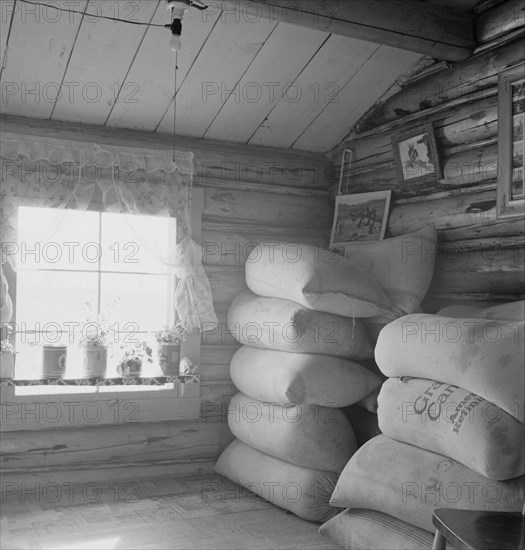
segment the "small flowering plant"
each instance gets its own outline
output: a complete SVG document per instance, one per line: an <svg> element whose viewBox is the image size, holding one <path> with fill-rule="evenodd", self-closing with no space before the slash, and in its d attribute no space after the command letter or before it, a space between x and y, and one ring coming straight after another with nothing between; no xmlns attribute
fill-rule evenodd
<svg viewBox="0 0 525 550"><path fill-rule="evenodd" d="M140 369L144 360L151 363L153 362L152 353L152 349L146 341L142 341L129 345L121 346L121 354L117 368L117 370L121 375L126 376L136 374L140 374Z"/></svg>
<svg viewBox="0 0 525 550"><path fill-rule="evenodd" d="M100 348L107 349L110 339L110 331L107 326L103 321L97 322L89 321L84 325L79 343L81 347Z"/></svg>
<svg viewBox="0 0 525 550"><path fill-rule="evenodd" d="M96 348L107 349L110 343L111 331L110 324L105 314L103 313L97 314L93 312L93 308L89 302L85 302L86 305L91 313L90 317L86 319L82 328L79 341L79 346L87 348Z"/></svg>
<svg viewBox="0 0 525 550"><path fill-rule="evenodd" d="M165 325L162 330L156 332L155 336L158 343L174 343L179 344L187 339L189 335L193 333L193 331L188 331L181 323L177 323L177 324L171 327Z"/></svg>

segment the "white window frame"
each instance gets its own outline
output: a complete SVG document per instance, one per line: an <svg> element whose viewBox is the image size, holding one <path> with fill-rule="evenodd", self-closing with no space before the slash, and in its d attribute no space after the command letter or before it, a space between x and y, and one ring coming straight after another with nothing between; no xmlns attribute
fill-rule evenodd
<svg viewBox="0 0 525 550"><path fill-rule="evenodd" d="M161 421L198 419L200 412L200 382L198 378L193 381L178 380L161 386L145 385L96 386L66 386L49 384L43 385L18 386L9 384L0 386L0 433L9 431L122 424ZM191 226L193 239L200 243L204 197L203 190L193 188L192 193ZM200 365L201 351L201 337L197 333L181 344L181 357L189 357L195 365Z"/></svg>

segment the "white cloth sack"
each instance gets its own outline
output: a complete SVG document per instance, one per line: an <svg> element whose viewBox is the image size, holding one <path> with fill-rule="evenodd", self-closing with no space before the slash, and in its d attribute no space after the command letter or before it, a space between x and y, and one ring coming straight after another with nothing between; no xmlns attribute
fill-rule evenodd
<svg viewBox="0 0 525 550"><path fill-rule="evenodd" d="M300 353L312 353L336 356L358 360L373 357L373 349L366 332L359 320L311 310L297 303L288 300L277 298L260 297L247 290L241 293L233 300L228 313L228 327L236 339L242 344L259 348Z"/></svg>
<svg viewBox="0 0 525 550"><path fill-rule="evenodd" d="M383 373L390 377L412 376L456 385L480 396L499 407L523 423L525 419L524 365L524 343L525 321L503 321L469 318L456 318L425 314L412 314L393 321L381 331L375 350L376 362Z"/></svg>
<svg viewBox="0 0 525 550"><path fill-rule="evenodd" d="M367 396L381 384L381 378L356 362L344 358L313 354L302 354L260 349L248 346L244 346L235 352L230 365L231 378L237 388L244 393L257 400L277 403L282 406L292 404L315 404L331 407L345 407Z"/></svg>
<svg viewBox="0 0 525 550"><path fill-rule="evenodd" d="M238 440L234 440L223 452L216 463L215 471L268 501L308 521L317 522L323 522L336 514L337 510L329 506L329 499L337 481L337 475L332 472L310 469L291 464L279 459L265 454L252 448Z"/></svg>
<svg viewBox="0 0 525 550"><path fill-rule="evenodd" d="M328 250L305 244L274 242L259 243L251 252L246 262L246 280L248 288L258 295L292 300L314 310L350 317L370 317L379 315L391 310L391 303L370 271L364 269L357 263Z"/></svg>
<svg viewBox="0 0 525 550"><path fill-rule="evenodd" d="M433 531L432 517L435 507L475 510L521 512L525 495L525 476L506 481L492 481L451 458L379 435L366 443L355 453L341 474L329 504L336 507L373 509L389 515L428 531Z"/></svg>

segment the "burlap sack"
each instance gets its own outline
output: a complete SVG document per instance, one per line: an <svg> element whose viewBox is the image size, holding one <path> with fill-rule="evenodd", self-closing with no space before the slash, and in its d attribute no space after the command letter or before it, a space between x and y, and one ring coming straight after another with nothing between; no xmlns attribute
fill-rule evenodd
<svg viewBox="0 0 525 550"><path fill-rule="evenodd" d="M373 356L373 349L365 330L359 320L311 310L294 302L278 298L260 297L247 290L239 294L232 303L228 313L228 326L233 335L240 343L258 348L301 353L314 353L354 359L365 359Z"/></svg>
<svg viewBox="0 0 525 550"><path fill-rule="evenodd" d="M237 388L248 396L261 401L275 402L282 405L311 403L331 407L345 407L367 396L382 383L380 377L353 361L337 357L314 354L302 354L259 349L243 345L234 355L230 365L231 378Z"/></svg>
<svg viewBox="0 0 525 550"><path fill-rule="evenodd" d="M525 321L500 321L470 318L462 319L426 314L412 314L393 321L381 331L375 350L375 359L382 372L388 377L412 376L418 378L425 378L456 385L480 396L501 408L523 423L525 419L524 362L524 343Z"/></svg>
<svg viewBox="0 0 525 550"><path fill-rule="evenodd" d="M300 405L284 407L274 404L253 399L239 392L230 401L228 412L228 424L234 436L255 449L293 464L309 468L338 472L342 471L357 447L354 433L351 425L341 409L324 407L317 405Z"/></svg>
<svg viewBox="0 0 525 550"><path fill-rule="evenodd" d="M369 317L376 316L390 310L391 303L372 274L357 263L328 250L304 244L273 242L261 243L252 250L246 262L246 281L249 289L261 296L281 298L297 302L310 309L350 317Z"/></svg>
<svg viewBox="0 0 525 550"><path fill-rule="evenodd" d="M337 475L332 472L308 469L288 463L260 452L235 439L224 451L219 458L215 467L215 471L268 501L295 514L303 519L314 522L324 522L336 514L337 510L329 505L329 499L337 480Z"/></svg>
<svg viewBox="0 0 525 550"><path fill-rule="evenodd" d="M378 417L380 430L388 437L448 456L490 479L501 480L514 478L525 474L525 426L500 408L475 394L453 385L428 380L412 378L407 379L389 378L382 386L378 399Z"/></svg>
<svg viewBox="0 0 525 550"><path fill-rule="evenodd" d="M435 263L437 233L434 227L428 226L416 232L374 242L360 243L353 243L345 246L345 257L361 265L374 276L392 303L407 313L411 313L415 311L427 293L433 276Z"/></svg>
<svg viewBox="0 0 525 550"><path fill-rule="evenodd" d="M395 319L407 313L412 313L417 311L430 286L434 271L437 242L437 232L433 226L427 226L419 231L371 243L353 243L345 246L345 256L360 264L374 276L396 309L385 314L363 320L365 326L371 339L375 343L382 328Z"/></svg>
<svg viewBox="0 0 525 550"><path fill-rule="evenodd" d="M338 546L346 550L368 550L372 549L391 550L432 550L433 534L391 516L373 510L359 509L347 509L323 524L319 529L319 533Z"/></svg>
<svg viewBox="0 0 525 550"><path fill-rule="evenodd" d="M379 435L358 449L342 472L330 502L334 507L374 509L428 531L433 531L432 517L435 507L477 510L521 512L525 495L525 476L506 481L492 481L451 458Z"/></svg>

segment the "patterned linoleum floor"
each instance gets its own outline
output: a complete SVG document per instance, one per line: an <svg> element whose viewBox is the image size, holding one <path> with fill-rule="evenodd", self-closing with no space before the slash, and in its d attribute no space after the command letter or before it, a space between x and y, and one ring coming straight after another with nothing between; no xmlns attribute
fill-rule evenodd
<svg viewBox="0 0 525 550"><path fill-rule="evenodd" d="M263 550L284 549L319 550L333 549L333 545L317 533L319 524L307 522L265 501L219 476L212 475L130 482L79 484L55 483L5 487L1 500L0 525L0 550L38 549L47 550L180 549L184 550L257 549Z"/></svg>

